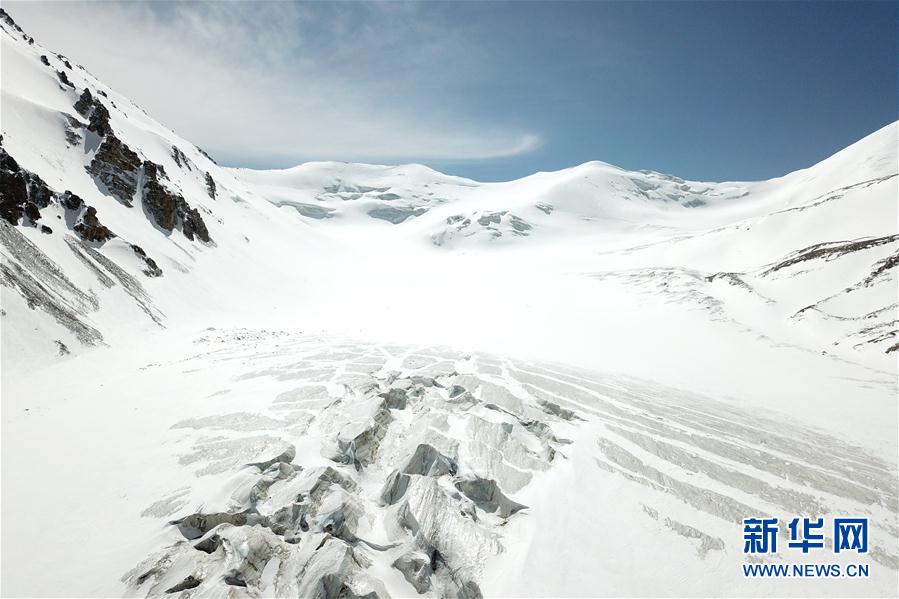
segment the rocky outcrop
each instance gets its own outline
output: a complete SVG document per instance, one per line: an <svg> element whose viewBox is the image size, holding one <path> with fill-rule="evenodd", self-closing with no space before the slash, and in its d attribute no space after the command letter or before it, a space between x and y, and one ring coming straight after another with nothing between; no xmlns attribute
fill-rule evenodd
<svg viewBox="0 0 899 599"><path fill-rule="evenodd" d="M53 196L52 192L40 177L20 167L16 160L9 155L4 148L0 145L0 217L11 224L16 225L25 217L33 223L41 218L40 209L48 206Z"/></svg>
<svg viewBox="0 0 899 599"><path fill-rule="evenodd" d="M143 164L144 182L142 193L143 204L144 208L160 227L168 231L172 231L177 223L178 203L175 195L170 193L159 181L160 176L164 176L164 172L156 164L146 160Z"/></svg>
<svg viewBox="0 0 899 599"><path fill-rule="evenodd" d="M162 276L163 272L161 268L159 268L156 262L146 254L146 253L139 245L131 244L132 251L145 263L145 267L142 272L149 277L157 277Z"/></svg>
<svg viewBox="0 0 899 599"><path fill-rule="evenodd" d="M197 238L205 242L211 241L207 227L199 212L188 204L181 195L168 190L160 181L166 178L163 166L147 160L142 161L138 155L114 134L109 123L109 112L101 102L86 88L74 106L78 113L89 120L87 129L104 138L86 170L101 183L107 192L125 205L131 207L136 196L140 190L145 212L161 228L169 232L178 227L189 240ZM173 145L172 154L177 164L187 164L187 157ZM155 264L144 273L161 273ZM142 178L144 182L142 188L138 190L138 182ZM207 185L212 178L207 173ZM214 198L214 181L211 191Z"/></svg>
<svg viewBox="0 0 899 599"><path fill-rule="evenodd" d="M106 191L122 203L130 207L137 191L138 171L141 165L139 157L125 144L116 137L110 133L105 138L98 149L92 161L86 170L96 178L104 186ZM92 117L90 130L95 125Z"/></svg>
<svg viewBox="0 0 899 599"><path fill-rule="evenodd" d="M67 221L74 223L72 228L83 240L91 242L104 242L115 237L114 233L100 223L95 208L86 204L83 199L67 190L59 196L59 203L68 213Z"/></svg>
<svg viewBox="0 0 899 599"><path fill-rule="evenodd" d="M97 212L94 207L88 206L82 216L80 221L74 226L74 230L86 241L99 242L104 242L116 236L108 228L101 224L96 216Z"/></svg>
<svg viewBox="0 0 899 599"><path fill-rule="evenodd" d="M180 226L182 232L188 239L192 240L196 237L205 242L211 241L207 227L197 209L190 207L181 195L169 191L160 181L165 175L164 171L161 166L149 161L144 161L143 165L144 183L142 193L144 209L160 227L171 232L176 226Z"/></svg>
<svg viewBox="0 0 899 599"><path fill-rule="evenodd" d="M89 121L88 130L102 136L112 135L112 129L110 125L110 115L107 108L97 99L93 97L89 90L86 87L79 99L74 105L75 110Z"/></svg>
<svg viewBox="0 0 899 599"><path fill-rule="evenodd" d="M64 85L74 89L74 84L72 84L68 78L67 74L63 71L57 71L56 73L60 83Z"/></svg>
<svg viewBox="0 0 899 599"><path fill-rule="evenodd" d="M205 177L206 184L208 193L212 199L216 199L216 185L214 180L209 172L206 172Z"/></svg>
<svg viewBox="0 0 899 599"><path fill-rule="evenodd" d="M176 146L172 146L172 152L171 154L174 161L179 168L185 168L188 170L193 170L192 163L188 157Z"/></svg>
<svg viewBox="0 0 899 599"><path fill-rule="evenodd" d="M195 149L214 164L218 164L208 153L201 148L195 145Z"/></svg>

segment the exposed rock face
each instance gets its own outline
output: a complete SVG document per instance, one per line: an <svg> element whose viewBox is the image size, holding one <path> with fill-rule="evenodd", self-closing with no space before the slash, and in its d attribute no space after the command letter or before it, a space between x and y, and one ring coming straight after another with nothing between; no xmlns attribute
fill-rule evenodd
<svg viewBox="0 0 899 599"><path fill-rule="evenodd" d="M204 156L208 159L214 164L218 163L206 152L201 148L197 146L194 147Z"/></svg>
<svg viewBox="0 0 899 599"><path fill-rule="evenodd" d="M9 223L15 225L25 216L33 222L40 219L40 209L48 206L53 194L44 181L37 175L21 168L15 160L0 145L0 216Z"/></svg>
<svg viewBox="0 0 899 599"><path fill-rule="evenodd" d="M97 213L94 207L88 206L82 216L80 221L74 226L74 230L79 233L84 240L96 242L104 242L116 236L109 229L100 223L96 215Z"/></svg>
<svg viewBox="0 0 899 599"><path fill-rule="evenodd" d="M48 59L46 55L41 55L40 58L41 62L46 66L50 66L49 60Z"/></svg>
<svg viewBox="0 0 899 599"><path fill-rule="evenodd" d="M67 74L63 71L57 71L57 76L60 82L64 85L70 87L74 89L74 85L69 80Z"/></svg>
<svg viewBox="0 0 899 599"><path fill-rule="evenodd" d="M179 168L187 168L188 170L192 170L191 162L185 154L176 146L172 146L172 157L174 161Z"/></svg>
<svg viewBox="0 0 899 599"><path fill-rule="evenodd" d="M68 221L74 223L73 230L77 232L82 239L93 242L104 242L115 237L115 234L102 224L97 217L97 212L95 208L86 204L83 199L67 190L58 197L61 206L71 213Z"/></svg>
<svg viewBox="0 0 899 599"><path fill-rule="evenodd" d="M211 198L214 199L216 198L216 185L214 180L209 172L206 172L205 177L208 192Z"/></svg>
<svg viewBox="0 0 899 599"><path fill-rule="evenodd" d="M144 179L143 196L144 208L160 227L171 232L179 223L183 234L192 241L195 236L205 242L209 242L210 238L208 230L201 216L197 210L189 206L183 197L170 191L160 183L160 177L164 177L164 172L160 166L147 160L143 164Z"/></svg>
<svg viewBox="0 0 899 599"><path fill-rule="evenodd" d="M12 18L4 9L0 8L0 19L8 25L20 33L24 33L22 29L16 24Z"/></svg>
<svg viewBox="0 0 899 599"><path fill-rule="evenodd" d="M98 149L91 163L86 170L104 184L109 193L124 204L130 207L137 190L137 176L141 163L139 156L116 137L110 133L105 138ZM91 127L95 126L93 116L91 122Z"/></svg>
<svg viewBox="0 0 899 599"><path fill-rule="evenodd" d="M146 253L139 245L132 244L131 249L138 257L144 261L146 267L143 271L144 274L149 277L157 277L162 276L163 272L161 268L159 268L156 262L146 254Z"/></svg>
<svg viewBox="0 0 899 599"><path fill-rule="evenodd" d="M156 164L146 160L143 164L145 180L143 190L143 206L159 226L168 231L172 231L177 223L177 201L175 196L167 191L159 182L160 173Z"/></svg>
<svg viewBox="0 0 899 599"><path fill-rule="evenodd" d="M163 230L170 231L179 226L186 238L192 240L196 237L205 242L211 241L206 224L197 210L190 207L181 195L169 191L159 180L166 178L163 167L150 161L141 161L140 157L114 134L109 123L109 112L101 102L85 89L74 107L78 113L89 120L88 130L102 136L103 140L86 170L101 182L109 193L125 205L130 207L138 191L138 180L143 172L144 184L141 190L145 211ZM172 152L176 163L189 166L187 157L174 146ZM144 272L150 276L157 276L162 273L154 263ZM211 181L210 193L214 198L215 186L207 172L207 186ZM87 234L102 234L97 231Z"/></svg>
<svg viewBox="0 0 899 599"><path fill-rule="evenodd" d="M90 121L87 129L101 136L112 135L112 130L109 123L110 117L108 110L99 100L93 97L89 90L86 87L79 99L74 105L77 112Z"/></svg>

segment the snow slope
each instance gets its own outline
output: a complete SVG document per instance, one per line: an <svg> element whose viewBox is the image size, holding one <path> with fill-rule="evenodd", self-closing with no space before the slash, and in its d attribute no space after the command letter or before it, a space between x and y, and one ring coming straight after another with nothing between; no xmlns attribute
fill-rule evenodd
<svg viewBox="0 0 899 599"><path fill-rule="evenodd" d="M249 596L603 596L896 596L899 499L897 495L897 123L886 126L815 166L770 181L706 183L595 162L503 183L480 183L416 165L386 166L316 162L274 172L225 168L73 62L42 47L3 13L0 62L2 315L3 595L22 596L220 595ZM758 515L868 515L872 520L871 578L808 581L744 579L741 518ZM851 563L826 551L813 561ZM53 543L41 535L52 513ZM771 560L802 560L785 551Z"/></svg>

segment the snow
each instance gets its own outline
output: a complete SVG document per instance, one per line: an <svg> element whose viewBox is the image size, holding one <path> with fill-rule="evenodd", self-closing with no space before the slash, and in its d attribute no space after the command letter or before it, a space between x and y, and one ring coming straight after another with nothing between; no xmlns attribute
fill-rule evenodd
<svg viewBox="0 0 899 599"><path fill-rule="evenodd" d="M4 265L19 265L50 288L50 295L104 337L92 347L5 282L2 288L3 595L16 596L109 596L159 594L194 571L204 573L203 594L222 592L221 578L257 555L189 551L171 519L247 507L251 488L272 473L248 467L294 447L297 472L273 483L259 513L275 513L328 466L354 480L354 491L332 484L317 510L342 505L357 518L354 535L390 549L351 545L365 567L345 569L335 542L321 562L309 557L326 533L313 527L295 546L263 526L220 525L227 545L278 550L247 588L251 596L302 592L302 582L278 573L302 566L346 575L354 592L415 593L393 560L416 551L403 509L416 513L423 533L467 580L435 572L431 594L449 593L470 579L487 596L609 595L748 596L895 596L897 560L897 382L896 265L874 276L877 266L897 253L897 123L890 124L811 168L765 182L697 182L595 162L502 183L481 183L414 165L385 166L316 162L274 172L224 168L81 69L2 24L2 145L22 168L40 175L55 192L70 190L83 198L118 237L89 247L140 283L140 294L85 250L55 202L40 212L52 235L22 223L14 229L67 277L68 285L28 262L23 240L0 246ZM877 554L869 579L810 580L744 579L742 533L730 510L736 504L784 518L800 515L870 515ZM168 186L200 211L213 239L207 244L159 228L145 213L140 192L129 207L103 192L85 169L95 155L97 139L67 140L69 118L84 121L72 107L85 87L108 108L114 133L142 158L164 166ZM379 416L380 393L399 386L420 392L405 409L393 409L375 458L359 470L336 459L341 440L359 438ZM380 495L390 474L404 465L421 442L458 461L459 475L416 476L398 504L383 505ZM506 496L528 508L503 519L456 491L460 476L495 479ZM889 237L883 243L784 263L807 247ZM148 278L130 244L139 245L162 269L163 277ZM162 551L174 560L147 583L134 568L154 564ZM541 400L575 411L581 420L550 414ZM413 376L431 376L443 386L420 388ZM814 561L852 561L826 551ZM75 88L60 85L55 71L64 70ZM468 391L463 400L449 396L454 383ZM205 173L216 181L216 198L207 192ZM703 492L726 499L704 503Z"/></svg>

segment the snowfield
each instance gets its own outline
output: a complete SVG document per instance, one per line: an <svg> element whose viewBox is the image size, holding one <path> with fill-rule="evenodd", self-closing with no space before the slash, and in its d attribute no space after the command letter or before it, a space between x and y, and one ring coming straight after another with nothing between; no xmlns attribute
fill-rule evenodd
<svg viewBox="0 0 899 599"><path fill-rule="evenodd" d="M2 590L3 596L297 596L301 597L808 596L896 597L899 559L897 264L897 123L890 124L810 168L764 182L698 182L596 162L501 183L482 183L415 165L386 166L317 162L277 171L224 168L65 56L54 55L3 14L2 32L2 148L0 152L0 277L2 300ZM742 519L756 516L869 517L868 555L785 549L790 536L782 525L776 555L744 556ZM746 578L740 567L746 563L870 563L868 578Z"/></svg>

